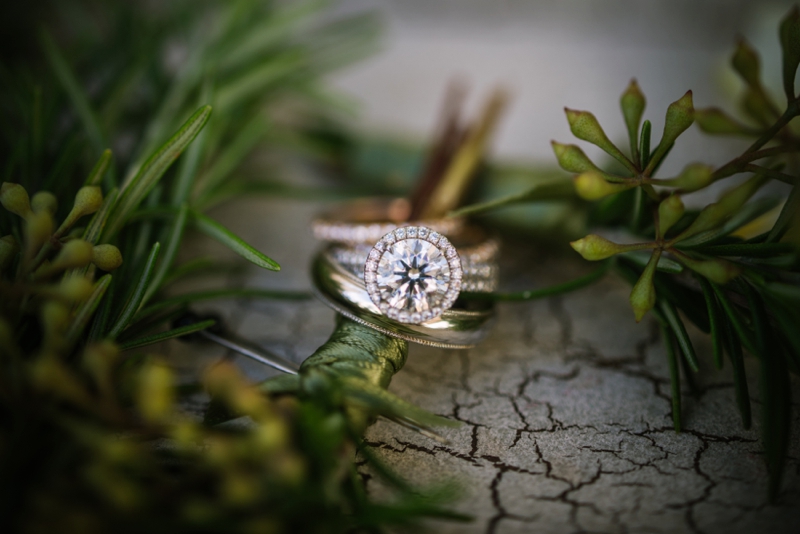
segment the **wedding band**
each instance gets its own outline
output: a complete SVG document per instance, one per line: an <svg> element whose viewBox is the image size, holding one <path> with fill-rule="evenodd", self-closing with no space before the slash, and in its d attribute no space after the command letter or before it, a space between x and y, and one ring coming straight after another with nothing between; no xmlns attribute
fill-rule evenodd
<svg viewBox="0 0 800 534"><path fill-rule="evenodd" d="M443 311L440 316L431 319L421 324L400 323L383 314L367 292L363 280L333 258L330 250L321 250L312 263L312 278L317 296L325 303L339 313L365 326L375 329L383 334L419 344L443 348L462 349L473 347L486 336L493 317L493 304L488 301L471 301L464 303L459 302L449 309Z"/></svg>
<svg viewBox="0 0 800 534"><path fill-rule="evenodd" d="M331 211L319 217L312 222L312 227L315 238L321 241L341 243L349 245L370 244L376 242L384 235L400 226L422 225L446 236L456 235L462 228L465 222L460 218L451 218L412 222L406 221L411 210L410 203L405 199L378 199L362 199L343 204Z"/></svg>

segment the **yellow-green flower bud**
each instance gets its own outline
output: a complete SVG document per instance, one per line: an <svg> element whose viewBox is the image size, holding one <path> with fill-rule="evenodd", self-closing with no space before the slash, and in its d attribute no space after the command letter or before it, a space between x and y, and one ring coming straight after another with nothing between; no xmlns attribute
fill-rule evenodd
<svg viewBox="0 0 800 534"><path fill-rule="evenodd" d="M0 188L0 201L5 209L23 218L27 218L31 214L31 209L29 196L26 190L22 185L8 182L4 182Z"/></svg>
<svg viewBox="0 0 800 534"><path fill-rule="evenodd" d="M624 246L613 242L594 234L590 234L583 238L570 243L573 249L577 251L584 259L592 261L605 259L628 249Z"/></svg>
<svg viewBox="0 0 800 534"><path fill-rule="evenodd" d="M608 138L594 115L587 111L579 111L565 108L566 115L572 132L578 138L594 144L616 159L632 172L636 172L635 166L622 153Z"/></svg>
<svg viewBox="0 0 800 534"><path fill-rule="evenodd" d="M690 226L680 234L679 239L683 239L714 228L720 225L729 217L743 206L749 199L768 179L763 175L756 174L741 184L730 189L723 193L718 202L709 205L704 208Z"/></svg>
<svg viewBox="0 0 800 534"><path fill-rule="evenodd" d="M259 422L253 432L253 440L261 453L266 454L286 445L289 440L289 433L286 424L279 418L274 416L265 419Z"/></svg>
<svg viewBox="0 0 800 534"><path fill-rule="evenodd" d="M0 238L0 271L3 271L12 261L19 251L19 246L15 239L11 234Z"/></svg>
<svg viewBox="0 0 800 534"><path fill-rule="evenodd" d="M109 244L101 244L93 247L92 254L92 261L98 268L108 272L117 269L123 263L123 259L119 250L117 247Z"/></svg>
<svg viewBox="0 0 800 534"><path fill-rule="evenodd" d="M57 210L58 202L56 197L53 193L46 191L39 191L31 198L31 207L33 212L47 211L51 216L55 216Z"/></svg>
<svg viewBox="0 0 800 534"><path fill-rule="evenodd" d="M754 87L760 86L760 61L757 53L744 39L740 39L737 43L737 47L731 60L732 65L735 71L740 75L747 85Z"/></svg>
<svg viewBox="0 0 800 534"><path fill-rule="evenodd" d="M680 220L684 213L685 208L681 198L679 195L671 195L661 202L658 209L659 217L659 233L662 238L674 224Z"/></svg>
<svg viewBox="0 0 800 534"><path fill-rule="evenodd" d="M165 364L158 362L148 362L141 369L139 374L138 389L136 398L139 411L144 419L151 422L162 422L170 416L174 402L175 393L174 388L174 377L172 372Z"/></svg>
<svg viewBox="0 0 800 534"><path fill-rule="evenodd" d="M67 366L53 356L45 356L38 359L32 367L32 378L37 387L41 390L78 405L87 405L91 403L91 398L87 391Z"/></svg>
<svg viewBox="0 0 800 534"><path fill-rule="evenodd" d="M621 107L629 135L631 146L634 150L637 150L638 138L638 130L646 104L645 98L638 85L636 80L632 79L628 87L621 97L620 102Z"/></svg>
<svg viewBox="0 0 800 534"><path fill-rule="evenodd" d="M32 212L26 219L24 228L25 232L25 257L31 260L34 256L47 241L52 234L54 225L52 216L46 211L35 213Z"/></svg>
<svg viewBox="0 0 800 534"><path fill-rule="evenodd" d="M585 154L578 146L570 144L562 144L552 140L551 144L559 164L561 168L569 172L580 173L592 170L599 171L599 169Z"/></svg>
<svg viewBox="0 0 800 534"><path fill-rule="evenodd" d="M81 216L91 214L99 210L103 202L103 197L102 192L99 186L85 186L80 188L76 195L73 210L78 210L81 214Z"/></svg>
<svg viewBox="0 0 800 534"><path fill-rule="evenodd" d="M773 119L773 113L771 105L764 92L748 88L743 95L741 105L744 112L751 118L762 126L766 126L772 123Z"/></svg>
<svg viewBox="0 0 800 534"><path fill-rule="evenodd" d="M597 200L612 194L621 192L635 187L636 183L609 183L600 173L593 171L589 171L581 174L575 178L575 188L578 195L582 198L588 200Z"/></svg>
<svg viewBox="0 0 800 534"><path fill-rule="evenodd" d="M84 354L83 363L86 368L92 375L100 390L105 396L109 397L113 394L112 371L113 366L119 354L119 350L116 344L107 340L89 344L86 348Z"/></svg>
<svg viewBox="0 0 800 534"><path fill-rule="evenodd" d="M82 302L89 298L93 291L93 283L88 279L81 276L72 276L66 278L59 283L58 292L61 297L67 300L75 302Z"/></svg>
<svg viewBox="0 0 800 534"><path fill-rule="evenodd" d="M698 163L694 163L686 166L679 176L669 179L662 180L657 183L677 188L685 192L692 192L703 188L709 185L713 180L713 168L707 165Z"/></svg>
<svg viewBox="0 0 800 534"><path fill-rule="evenodd" d="M800 60L800 11L796 4L781 22L779 33L783 59L782 63L783 71L783 82L785 94L790 101L795 100L794 85L795 76Z"/></svg>
<svg viewBox="0 0 800 534"><path fill-rule="evenodd" d="M695 109L695 121L700 129L706 133L713 134L746 135L751 135L756 132L752 129L742 124L737 121L718 108L714 107Z"/></svg>
<svg viewBox="0 0 800 534"><path fill-rule="evenodd" d="M714 283L722 285L727 283L741 274L741 269L731 262L720 258L715 258L704 260L697 260L683 254L676 255L678 260L689 268L705 277Z"/></svg>
<svg viewBox="0 0 800 534"><path fill-rule="evenodd" d="M43 303L40 311L42 324L44 333L44 343L49 346L58 341L62 336L62 334L66 327L69 319L69 308L63 303L57 300L48 300Z"/></svg>
<svg viewBox="0 0 800 534"><path fill-rule="evenodd" d="M93 248L91 243L83 240L75 239L65 243L53 262L51 269L55 270L58 269L63 270L67 269L83 267L89 264L92 260Z"/></svg>
<svg viewBox="0 0 800 534"><path fill-rule="evenodd" d="M629 300L635 315L635 319L637 323L643 318L646 313L654 307L656 300L656 293L653 281L654 276L661 253L661 250L656 250L652 255L642 274L633 288L630 295Z"/></svg>
<svg viewBox="0 0 800 534"><path fill-rule="evenodd" d="M694 112L692 96L692 90L685 92L683 97L670 104L667 110L662 138L648 165L648 169L652 170L656 166L676 140L684 131L690 127L694 119Z"/></svg>
<svg viewBox="0 0 800 534"><path fill-rule="evenodd" d="M78 221L82 217L93 213L101 208L103 201L103 197L102 192L99 186L85 186L80 188L76 195L74 204L72 209L59 228L57 234L60 237Z"/></svg>

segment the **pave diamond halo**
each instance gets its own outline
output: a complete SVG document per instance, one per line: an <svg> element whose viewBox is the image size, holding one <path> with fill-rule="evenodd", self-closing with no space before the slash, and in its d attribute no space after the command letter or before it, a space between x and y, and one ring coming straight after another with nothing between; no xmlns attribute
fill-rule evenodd
<svg viewBox="0 0 800 534"><path fill-rule="evenodd" d="M419 324L438 317L453 305L460 291L463 275L461 263L457 250L446 237L426 227L409 226L396 229L383 236L371 250L364 265L364 278L367 291L374 304L389 318L402 323Z"/></svg>

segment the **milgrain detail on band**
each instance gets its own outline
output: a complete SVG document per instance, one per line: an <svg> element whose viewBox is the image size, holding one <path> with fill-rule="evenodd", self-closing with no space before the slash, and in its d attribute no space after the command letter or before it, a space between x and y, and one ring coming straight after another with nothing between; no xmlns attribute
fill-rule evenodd
<svg viewBox="0 0 800 534"><path fill-rule="evenodd" d="M364 264L364 280L369 296L382 313L391 319L401 323L419 324L438 317L453 305L461 289L463 274L460 257L456 249L445 236L427 227L410 226L398 228L382 237L370 251Z"/></svg>
<svg viewBox="0 0 800 534"><path fill-rule="evenodd" d="M381 237L402 225L397 223L389 222L382 222L368 223L336 221L324 218L319 218L313 221L312 226L314 237L319 241L342 243L350 245L366 244L378 241ZM463 219L455 218L427 221L420 221L424 226L444 235L452 235L458 233L462 228L464 223Z"/></svg>
<svg viewBox="0 0 800 534"><path fill-rule="evenodd" d="M388 336L423 345L437 348L452 349L467 349L475 347L477 342L468 342L460 343L456 342L436 341L417 336L404 333L381 326L372 321L367 320L349 310L344 306L338 303L317 289L315 292L318 298L325 303L335 311L356 322L364 326L371 328Z"/></svg>

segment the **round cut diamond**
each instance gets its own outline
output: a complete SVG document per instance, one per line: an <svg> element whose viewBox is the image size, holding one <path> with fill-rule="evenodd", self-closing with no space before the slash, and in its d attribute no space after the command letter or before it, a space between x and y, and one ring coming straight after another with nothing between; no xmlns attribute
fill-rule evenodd
<svg viewBox="0 0 800 534"><path fill-rule="evenodd" d="M438 305L443 301L450 284L451 273L448 261L439 249L426 241L418 239L404 239L387 248L378 263L377 272L377 282L381 300L386 300L392 308L413 313L426 311Z"/></svg>
<svg viewBox="0 0 800 534"><path fill-rule="evenodd" d="M462 274L462 266L456 251L445 237L437 234L435 241L431 239L435 233L425 227L400 228L388 234L379 242L382 246L373 248L365 264L364 276L368 293L373 301L383 314L400 322L417 324L437 317L452 305L460 291Z"/></svg>

